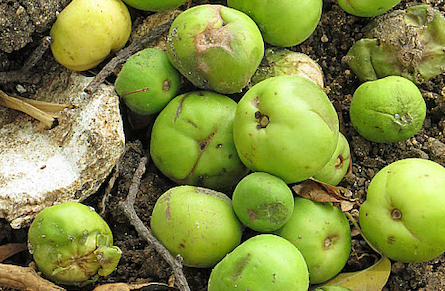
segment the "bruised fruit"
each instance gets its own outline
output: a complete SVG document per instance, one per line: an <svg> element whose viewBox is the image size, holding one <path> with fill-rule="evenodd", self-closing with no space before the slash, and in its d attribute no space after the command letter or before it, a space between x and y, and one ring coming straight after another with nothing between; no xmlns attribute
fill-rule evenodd
<svg viewBox="0 0 445 291"><path fill-rule="evenodd" d="M186 0L124 0L125 3L130 6L140 10L150 11L161 12L159 11L164 11L176 8L180 6L186 2Z"/></svg>
<svg viewBox="0 0 445 291"><path fill-rule="evenodd" d="M262 234L253 237L247 240L237 247L215 266L211 273L208 285L208 291L235 291L239 290L262 291L281 291L285 290L302 291L308 290L309 282L307 266L302 255L296 247L286 240L278 236L270 234Z"/></svg>
<svg viewBox="0 0 445 291"><path fill-rule="evenodd" d="M180 87L180 74L170 63L165 52L161 50L153 48L147 48L131 56L124 65L118 75L114 84L116 91L121 98L130 110L141 115L150 115L159 112L166 106L168 102L178 94Z"/></svg>
<svg viewBox="0 0 445 291"><path fill-rule="evenodd" d="M345 215L339 208L334 206L330 203L322 203L316 202L300 197L295 197L294 210L290 219L284 226L274 233L288 240L296 246L302 254L308 266L311 284L316 284L324 282L330 279L339 273L346 264L351 250L351 235L349 223Z"/></svg>
<svg viewBox="0 0 445 291"><path fill-rule="evenodd" d="M288 47L298 45L308 38L312 34L320 20L322 11L323 0L303 0L298 1L288 0L273 1L261 0L227 0L228 6L242 11L251 17L258 25L266 42L272 45L282 47Z"/></svg>
<svg viewBox="0 0 445 291"><path fill-rule="evenodd" d="M389 76L382 79L366 82L358 87L353 96L350 107L350 115L351 123L360 135L373 142L395 142L404 141L418 132L422 127L426 114L426 105L421 93L417 86L408 79L398 76Z"/></svg>
<svg viewBox="0 0 445 291"><path fill-rule="evenodd" d="M92 208L77 202L67 202L46 208L39 213L31 224L28 233L28 247L40 271L49 279L59 284L83 286L95 281L101 276L106 276L113 272L118 264L121 256L121 250L113 244L112 232L107 224Z"/></svg>
<svg viewBox="0 0 445 291"><path fill-rule="evenodd" d="M415 158L410 158L397 161L385 167L374 176L368 188L366 201L360 206L359 215L360 225L364 234L371 244L384 255L393 260L403 262L425 262L437 257L445 251L445 211L445 197L444 193L445 185L445 168L432 161Z"/></svg>
<svg viewBox="0 0 445 291"><path fill-rule="evenodd" d="M268 78L281 75L294 75L304 77L312 81L321 88L323 88L323 73L321 67L313 60L308 56L302 53L291 51L286 49L268 48L265 52L265 56L263 60L255 73L252 77L249 85L254 85L259 82Z"/></svg>
<svg viewBox="0 0 445 291"><path fill-rule="evenodd" d="M170 62L194 85L202 89L214 91L225 94L240 92L245 87L260 63L264 53L264 45L260 31L254 22L245 14L237 10L219 5L198 5L183 12L172 23L167 40L167 51Z"/></svg>
<svg viewBox="0 0 445 291"><path fill-rule="evenodd" d="M256 172L250 174L242 179L237 185L233 193L232 199L234 211L242 223L252 229L261 232L267 232L276 230L286 223L292 214L294 204L293 195L290 189L283 180L267 173L261 172Z"/></svg>
<svg viewBox="0 0 445 291"><path fill-rule="evenodd" d="M120 0L73 0L70 4L63 9L50 31L50 35L53 40L51 47L52 52L56 60L61 64L69 69L77 71L81 71L90 69L96 66L106 58L109 54L122 48L126 43L130 35L131 29L131 19L130 14L125 4Z"/></svg>
<svg viewBox="0 0 445 291"><path fill-rule="evenodd" d="M339 133L339 138L336 149L334 153L331 157L327 164L313 177L321 182L335 186L341 181L347 172L351 161L350 156L350 149L349 144L347 140L343 134Z"/></svg>
<svg viewBox="0 0 445 291"><path fill-rule="evenodd" d="M305 180L319 172L328 161L334 152L338 141L339 127L338 118L334 108L324 91L312 82L303 77L288 75L283 75L269 78L253 86L239 101L233 126L234 140L238 154L243 163L253 171L266 172L281 178L288 184Z"/></svg>
<svg viewBox="0 0 445 291"><path fill-rule="evenodd" d="M231 200L224 194L208 189L191 186L178 186L169 190L159 197L153 209L151 220L151 228L155 236L174 256L181 255L185 266L203 268L212 267L240 243L242 232L242 226L233 211Z"/></svg>
<svg viewBox="0 0 445 291"><path fill-rule="evenodd" d="M340 7L348 13L356 16L365 17L372 17L380 15L385 13L398 4L402 0L337 0Z"/></svg>
<svg viewBox="0 0 445 291"><path fill-rule="evenodd" d="M423 83L429 79L445 72L445 23L445 19L438 10L426 5L409 6L406 10L397 10L379 17L371 23L365 38L358 41L351 47L344 59L361 81L367 81L394 75L402 76L409 79L417 84Z"/></svg>
<svg viewBox="0 0 445 291"><path fill-rule="evenodd" d="M152 129L150 145L150 152L154 163L161 172L176 183L207 187L214 189L220 189L235 185L248 171L239 158L234 144L232 127L236 109L236 102L228 97L213 92L203 91L184 93L176 97L163 109L156 119Z"/></svg>

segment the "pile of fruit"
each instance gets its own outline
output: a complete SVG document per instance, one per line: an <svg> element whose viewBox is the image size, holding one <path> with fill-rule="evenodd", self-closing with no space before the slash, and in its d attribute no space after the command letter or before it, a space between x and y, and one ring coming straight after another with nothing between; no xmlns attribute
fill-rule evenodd
<svg viewBox="0 0 445 291"><path fill-rule="evenodd" d="M209 4L189 7L173 21L168 34L166 50L147 48L130 57L117 75L114 86L123 103L136 114L155 117L149 142L150 157L160 172L179 185L164 193L157 201L151 216L151 231L173 256L180 255L185 266L212 269L208 285L208 291L253 290L349 290L329 283L345 266L351 251L351 227L347 217L337 203L312 200L296 195L292 188L310 180L335 190L351 166L349 142L340 131L337 113L323 87L323 77L320 67L307 56L288 49L305 41L315 30L322 13L322 0L292 1L228 0L227 5ZM443 72L445 65L445 20L441 14L427 5L413 6L405 11L387 12L401 1L339 1L338 5L348 13L362 17L383 16L366 38L357 42L345 58L353 71L363 82L354 93L350 108L350 120L357 132L369 141L383 143L404 141L420 131L426 116L426 104L417 85ZM399 262L425 262L445 252L445 168L432 161L412 158L397 161L382 169L373 179L368 189L366 201L359 206L359 222L363 237L382 256ZM30 251L43 274L58 283L83 286L111 273L119 262L120 250L112 245L112 234L105 222L95 217L73 224L66 223L81 211L92 216L91 210L75 203L47 208L38 215L29 231ZM81 71L95 67L113 51L121 49L127 42L131 29L131 18L127 6L148 11L163 11L181 6L184 1L98 0L94 1L74 0L60 13L51 31L54 41L51 47L55 59L69 69ZM399 45L397 37L402 29L416 37L411 44ZM73 252L83 258L81 266L72 257ZM256 234L243 240L246 228ZM183 83L190 83L194 90L184 91Z"/></svg>

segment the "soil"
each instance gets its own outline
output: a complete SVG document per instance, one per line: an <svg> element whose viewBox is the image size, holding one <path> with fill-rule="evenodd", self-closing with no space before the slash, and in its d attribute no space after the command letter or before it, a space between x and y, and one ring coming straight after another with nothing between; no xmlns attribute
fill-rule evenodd
<svg viewBox="0 0 445 291"><path fill-rule="evenodd" d="M324 0L322 19L312 36L302 44L292 49L306 54L318 62L323 69L325 85L329 96L339 115L342 133L346 136L351 146L352 168L340 184L352 191L353 195L361 201L365 201L367 188L374 175L383 167L397 160L410 157L428 158L445 166L445 139L442 133L445 125L445 75L440 75L419 86L427 105L427 117L421 131L405 142L379 144L370 142L359 136L350 123L348 114L349 106L353 92L360 84L359 80L342 60L354 42L364 37L364 28L371 19L352 16L341 10L334 0ZM128 148L120 166L118 179L109 196L104 211L104 217L112 229L116 245L122 249L123 256L115 272L82 290L91 290L97 285L113 282L123 282L132 283L140 281L167 282L172 274L171 269L149 244L140 237L117 205L126 197L135 170L142 156L148 151L150 127L155 117L143 118L134 115L122 106ZM384 290L445 290L445 257L442 255L430 262L408 264L393 262L391 274ZM164 191L176 185L160 173L153 164L149 163L140 187L135 207L138 214L145 224L149 225L151 211L157 199ZM18 50L12 46L7 50L0 51L0 71L12 71L18 69L42 37L49 32L40 26L32 35L25 35L27 45ZM368 247L362 237L354 232L351 255L343 271L352 271L361 270L373 264L378 257L376 253ZM205 290L211 269L184 268L191 290L196 291ZM12 230L6 221L0 221L0 244L15 242L26 242L28 229ZM22 90L22 95L31 95L41 85L37 78L30 82L25 81L0 84L0 89L6 92L18 94L17 90ZM417 1L402 1L396 8L402 9L417 4L429 4L444 12L444 0L419 0ZM83 202L99 210L107 184L106 182L99 191ZM8 263L26 266L33 260L27 252L22 252L4 261ZM34 73L41 74L57 65L48 51ZM135 22L149 14L131 9ZM192 5L199 3L224 3L224 1L193 1ZM10 5L16 1L0 1L0 5ZM254 234L246 230L246 237ZM87 73L96 74L97 69ZM230 188L225 194L231 195ZM112 83L113 78L107 80Z"/></svg>

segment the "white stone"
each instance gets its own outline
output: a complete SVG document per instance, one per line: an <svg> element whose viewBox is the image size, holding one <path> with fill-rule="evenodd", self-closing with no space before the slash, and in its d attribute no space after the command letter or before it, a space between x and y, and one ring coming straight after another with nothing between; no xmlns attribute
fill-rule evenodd
<svg viewBox="0 0 445 291"><path fill-rule="evenodd" d="M90 96L82 91L92 79L73 72L65 71L36 93L35 99L50 102L76 105L76 109L65 109L59 119L59 125L50 130L42 129L38 121L24 114L0 107L0 218L5 218L14 229L28 226L37 213L51 205L68 201L81 201L97 191L124 152L125 140L122 121L119 110L119 99L112 86L102 85L96 93Z"/></svg>

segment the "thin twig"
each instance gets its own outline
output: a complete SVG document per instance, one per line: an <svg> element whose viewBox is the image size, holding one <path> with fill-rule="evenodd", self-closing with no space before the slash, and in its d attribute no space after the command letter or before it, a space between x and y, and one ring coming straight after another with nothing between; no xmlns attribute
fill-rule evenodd
<svg viewBox="0 0 445 291"><path fill-rule="evenodd" d="M107 77L112 73L117 66L123 63L132 55L138 51L144 48L147 43L157 38L167 31L170 27L172 21L168 21L151 30L148 33L132 42L129 46L119 51L119 53L104 66L101 70L88 85L84 90L89 95L93 94L98 88L100 84L104 82Z"/></svg>
<svg viewBox="0 0 445 291"><path fill-rule="evenodd" d="M138 216L134 208L135 199L138 192L142 176L145 172L146 169L147 157L142 157L133 177L126 200L119 203L119 205L138 233L149 243L154 246L156 250L164 259L168 263L172 269L176 279L175 283L176 283L180 291L190 291L187 281L183 272L182 258L179 256L175 259L165 247L164 245L155 238L151 232L143 223Z"/></svg>

